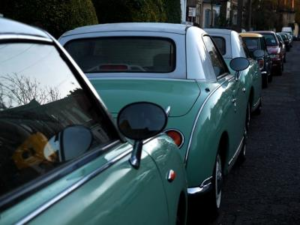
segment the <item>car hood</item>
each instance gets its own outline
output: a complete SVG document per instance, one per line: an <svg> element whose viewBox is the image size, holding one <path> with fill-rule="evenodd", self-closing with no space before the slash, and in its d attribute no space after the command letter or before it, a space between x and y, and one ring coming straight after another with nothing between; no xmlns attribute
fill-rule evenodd
<svg viewBox="0 0 300 225"><path fill-rule="evenodd" d="M178 117L187 114L194 104L200 94L200 89L196 82L197 81L177 80L164 80L142 79L104 79L101 78L97 79L89 79L103 100L108 109L112 114L116 114L126 105L134 102L143 101L156 103L166 109L169 105L171 108L170 117Z"/></svg>

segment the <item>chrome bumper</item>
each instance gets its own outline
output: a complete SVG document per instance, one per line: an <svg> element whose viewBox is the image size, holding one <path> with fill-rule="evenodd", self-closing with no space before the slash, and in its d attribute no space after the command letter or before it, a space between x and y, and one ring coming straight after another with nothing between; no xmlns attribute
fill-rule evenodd
<svg viewBox="0 0 300 225"><path fill-rule="evenodd" d="M208 178L202 182L202 184L198 187L192 187L187 189L188 194L191 195L196 195L205 193L209 191L210 189L211 191L212 185L212 177L210 177Z"/></svg>

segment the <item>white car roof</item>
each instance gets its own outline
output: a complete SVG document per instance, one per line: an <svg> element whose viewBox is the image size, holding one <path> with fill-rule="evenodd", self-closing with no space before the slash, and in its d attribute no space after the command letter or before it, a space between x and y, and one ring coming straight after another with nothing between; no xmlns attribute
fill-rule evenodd
<svg viewBox="0 0 300 225"><path fill-rule="evenodd" d="M235 31L234 30L222 29L205 29L206 32L212 36L219 36L224 38L226 42L226 53L222 56L226 59L230 59L238 57L246 57L243 47L240 42L239 38L239 34Z"/></svg>
<svg viewBox="0 0 300 225"><path fill-rule="evenodd" d="M8 35L27 35L41 37L50 39L47 33L37 28L32 27L25 24L14 21L8 19L2 18L0 18L0 34L3 35L3 34Z"/></svg>
<svg viewBox="0 0 300 225"><path fill-rule="evenodd" d="M233 32L235 32L235 31L227 29L219 29L209 28L205 28L205 30L207 33L220 34L224 34L229 35Z"/></svg>
<svg viewBox="0 0 300 225"><path fill-rule="evenodd" d="M151 31L156 32L175 33L180 34L185 34L187 28L191 26L190 25L182 24L160 23L152 23L143 22L139 23L123 23L103 24L93 25L81 27L75 29L67 32L62 35L62 37L68 36L71 35L83 34L97 32L105 32L118 31L122 32L131 31L139 31L137 32L143 31L147 32Z"/></svg>

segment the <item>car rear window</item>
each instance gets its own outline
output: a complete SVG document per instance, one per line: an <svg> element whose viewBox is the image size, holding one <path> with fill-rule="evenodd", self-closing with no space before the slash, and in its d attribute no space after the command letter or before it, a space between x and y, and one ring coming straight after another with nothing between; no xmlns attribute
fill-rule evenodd
<svg viewBox="0 0 300 225"><path fill-rule="evenodd" d="M248 50L252 52L256 50L261 49L261 43L259 38L255 38L245 37L243 39L248 49Z"/></svg>
<svg viewBox="0 0 300 225"><path fill-rule="evenodd" d="M98 38L74 40L66 44L65 47L77 63L85 73L103 73L112 72L131 73L135 72L142 73L167 73L172 72L175 68L175 45L173 41L169 39L159 38L129 37L112 37L108 38Z"/></svg>
<svg viewBox="0 0 300 225"><path fill-rule="evenodd" d="M221 54L224 55L226 54L226 43L224 38L222 37L213 37L212 36L213 40L217 46Z"/></svg>
<svg viewBox="0 0 300 225"><path fill-rule="evenodd" d="M277 46L278 44L274 34L264 34L266 33L262 34L264 37L266 41L267 46Z"/></svg>

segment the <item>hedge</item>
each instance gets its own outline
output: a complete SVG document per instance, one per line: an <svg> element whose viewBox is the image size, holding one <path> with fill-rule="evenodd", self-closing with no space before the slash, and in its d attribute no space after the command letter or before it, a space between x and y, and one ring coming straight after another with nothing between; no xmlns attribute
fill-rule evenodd
<svg viewBox="0 0 300 225"><path fill-rule="evenodd" d="M4 14L4 17L10 18L21 22L40 27L46 30L55 37L57 38L63 33L68 30L81 26L92 24L97 24L98 20L96 14L95 9L92 3L92 0L26 0L1 0L2 2L1 12L0 13Z"/></svg>
<svg viewBox="0 0 300 225"><path fill-rule="evenodd" d="M127 22L164 22L179 23L181 19L181 15L180 0L121 0L93 0L94 5L98 16L99 23L104 23Z"/></svg>
<svg viewBox="0 0 300 225"><path fill-rule="evenodd" d="M165 6L167 14L167 22L174 23L180 23L181 21L181 7L180 0L164 0L165 2Z"/></svg>

